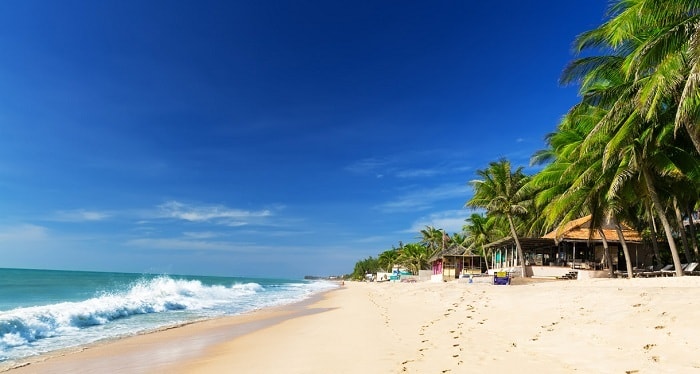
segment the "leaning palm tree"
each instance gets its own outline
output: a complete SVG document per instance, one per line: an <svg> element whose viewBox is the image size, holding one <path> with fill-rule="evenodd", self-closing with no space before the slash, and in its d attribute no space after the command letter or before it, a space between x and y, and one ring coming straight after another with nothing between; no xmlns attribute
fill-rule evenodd
<svg viewBox="0 0 700 374"><path fill-rule="evenodd" d="M481 179L477 179L470 182L474 192L472 198L466 203L466 207L486 209L486 215L501 216L507 219L513 240L515 241L518 254L521 264L521 276L526 276L524 265L524 254L518 237L514 217L527 214L527 209L523 203L525 199L523 187L527 182L529 177L524 174L522 166L512 172L510 162L504 158L496 162L491 162L488 168L476 172Z"/></svg>

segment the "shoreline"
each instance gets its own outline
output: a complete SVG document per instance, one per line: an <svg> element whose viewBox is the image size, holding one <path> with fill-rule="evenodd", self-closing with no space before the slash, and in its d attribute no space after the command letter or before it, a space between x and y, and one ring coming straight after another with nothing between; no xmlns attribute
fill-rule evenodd
<svg viewBox="0 0 700 374"><path fill-rule="evenodd" d="M89 344L57 350L18 360L12 363L0 363L0 372L20 373L91 372L140 372L147 373L172 364L173 360L179 361L194 357L203 350L222 341L244 335L305 313L309 306L322 299L326 294L339 290L335 288L319 292L299 301L277 306L252 310L236 315L218 317L187 322L146 331L137 334L101 340ZM144 360L147 356L160 358L154 360ZM137 364L123 364L130 359Z"/></svg>
<svg viewBox="0 0 700 374"><path fill-rule="evenodd" d="M700 358L696 358L695 347L700 346L700 336L693 327L700 305L700 277L609 279L532 282L511 286L493 286L488 284L442 283L366 283L346 282L344 287L322 293L296 304L198 323L163 331L122 339L12 370L11 373L65 373L86 372L137 373L214 373L227 372L284 373L369 372L406 373L453 373L477 370L524 370L545 373L594 372L605 373L644 373L687 372L700 370Z"/></svg>

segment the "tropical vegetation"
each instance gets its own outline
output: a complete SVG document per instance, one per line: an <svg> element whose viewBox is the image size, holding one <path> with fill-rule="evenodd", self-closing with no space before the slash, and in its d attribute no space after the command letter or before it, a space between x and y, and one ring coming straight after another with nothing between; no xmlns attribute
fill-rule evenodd
<svg viewBox="0 0 700 374"><path fill-rule="evenodd" d="M629 270L631 265L619 224L625 222L646 233L658 258L668 254L678 276L684 275L680 263L699 259L697 234L691 212L697 211L700 189L700 0L618 0L611 3L605 22L596 28L582 33L574 41L576 56L565 69L561 77L561 84L578 86L580 100L564 114L555 131L545 136L547 148L532 155L531 164L539 166L539 171L527 176L521 167L513 168L507 159L491 162L486 168L476 171L477 179L472 181L473 195L465 204L476 211L467 220L459 242L481 251L484 244L509 235L515 240L520 260L524 258L519 240L522 236L538 237L574 219L587 215L592 217L592 229L601 233L604 223L615 222ZM444 244L445 235L439 236L440 230L429 227L421 232L421 245L429 254ZM395 262L406 252L414 269L424 265L408 251L399 248ZM606 257L610 256L603 234ZM683 225L683 218L689 220L690 226Z"/></svg>

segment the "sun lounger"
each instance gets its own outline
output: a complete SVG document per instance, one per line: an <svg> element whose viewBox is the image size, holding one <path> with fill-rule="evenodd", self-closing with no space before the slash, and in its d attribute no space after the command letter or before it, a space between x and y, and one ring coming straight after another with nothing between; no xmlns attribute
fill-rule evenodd
<svg viewBox="0 0 700 374"><path fill-rule="evenodd" d="M651 271L646 271L638 274L638 276L643 277L656 277L664 275L664 272L669 271L673 269L673 265L666 265L664 266Z"/></svg>
<svg viewBox="0 0 700 374"><path fill-rule="evenodd" d="M690 262L684 269L684 274L687 275L696 275L693 273L700 273L696 271L696 267L697 269L699 265L700 267L700 263L694 262Z"/></svg>
<svg viewBox="0 0 700 374"><path fill-rule="evenodd" d="M667 270L662 269L661 272L662 276L675 276L676 272L676 271L672 265L671 264L671 269ZM689 265L687 264L681 264L681 270L683 271Z"/></svg>

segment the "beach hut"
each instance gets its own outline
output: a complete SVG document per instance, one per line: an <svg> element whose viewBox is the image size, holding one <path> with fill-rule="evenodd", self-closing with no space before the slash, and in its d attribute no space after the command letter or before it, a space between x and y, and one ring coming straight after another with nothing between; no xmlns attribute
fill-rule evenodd
<svg viewBox="0 0 700 374"><path fill-rule="evenodd" d="M432 280L448 280L455 279L472 274L482 274L486 269L486 263L483 257L474 253L463 246L457 244L453 244L448 247L440 251L429 259L433 273Z"/></svg>

